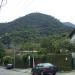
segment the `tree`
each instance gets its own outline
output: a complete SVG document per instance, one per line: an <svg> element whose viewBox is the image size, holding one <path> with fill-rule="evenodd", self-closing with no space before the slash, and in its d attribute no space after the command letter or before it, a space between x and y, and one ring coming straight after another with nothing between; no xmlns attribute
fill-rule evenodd
<svg viewBox="0 0 75 75"><path fill-rule="evenodd" d="M38 50L40 47L40 45L36 43L30 42L32 43L29 42L25 42L27 43L23 43L21 49L21 50L25 51L23 50L29 51Z"/></svg>
<svg viewBox="0 0 75 75"><path fill-rule="evenodd" d="M7 4L7 0L1 0L0 3L0 9Z"/></svg>
<svg viewBox="0 0 75 75"><path fill-rule="evenodd" d="M5 53L2 42L1 41L0 39L0 58L2 58L5 54Z"/></svg>
<svg viewBox="0 0 75 75"><path fill-rule="evenodd" d="M47 53L51 53L55 51L54 50L53 42L52 38L44 38L41 42L41 46L43 49L44 47Z"/></svg>
<svg viewBox="0 0 75 75"><path fill-rule="evenodd" d="M60 45L60 49L62 49L62 53L63 52L67 53L65 52L70 51L72 50L72 44L71 44L69 39L67 37L66 39L62 39L62 41Z"/></svg>
<svg viewBox="0 0 75 75"><path fill-rule="evenodd" d="M1 58L5 55L5 51L1 48L0 49L0 58Z"/></svg>
<svg viewBox="0 0 75 75"><path fill-rule="evenodd" d="M5 56L3 59L4 65L6 65L10 63L13 63L13 58L10 56Z"/></svg>
<svg viewBox="0 0 75 75"><path fill-rule="evenodd" d="M6 35L3 37L2 38L2 42L5 46L6 45L7 48L10 48L11 40L10 36Z"/></svg>

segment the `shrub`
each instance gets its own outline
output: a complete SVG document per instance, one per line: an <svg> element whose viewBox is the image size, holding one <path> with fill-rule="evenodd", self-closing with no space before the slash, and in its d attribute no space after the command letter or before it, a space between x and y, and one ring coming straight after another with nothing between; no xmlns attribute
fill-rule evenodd
<svg viewBox="0 0 75 75"><path fill-rule="evenodd" d="M5 65L6 65L10 63L13 63L13 58L10 56L7 56L3 57L4 66Z"/></svg>

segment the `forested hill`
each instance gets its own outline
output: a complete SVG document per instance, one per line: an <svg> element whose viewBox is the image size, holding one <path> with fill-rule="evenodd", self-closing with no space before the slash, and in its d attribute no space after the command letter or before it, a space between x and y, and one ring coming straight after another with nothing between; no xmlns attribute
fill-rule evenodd
<svg viewBox="0 0 75 75"><path fill-rule="evenodd" d="M67 26L75 28L75 24L74 24L70 22L64 22L63 24Z"/></svg>
<svg viewBox="0 0 75 75"><path fill-rule="evenodd" d="M57 34L61 34L67 32L71 32L69 31L73 30L73 27L70 27L65 25L55 18L49 15L44 14L40 13L32 13L30 14L29 14L23 17L21 17L11 22L7 23L0 23L0 34L9 33L13 34L14 36L14 34L17 35L15 34L22 35L23 33L24 37L26 35L32 35L30 34L35 35L37 35L44 36L52 34L50 35L54 34L55 36Z"/></svg>

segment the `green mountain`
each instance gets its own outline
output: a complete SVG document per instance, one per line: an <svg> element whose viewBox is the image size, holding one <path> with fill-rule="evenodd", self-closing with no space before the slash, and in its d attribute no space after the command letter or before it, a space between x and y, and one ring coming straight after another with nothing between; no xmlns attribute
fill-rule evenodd
<svg viewBox="0 0 75 75"><path fill-rule="evenodd" d="M21 17L11 22L7 23L0 23L0 35L4 35L6 33L12 34L10 35L15 37L18 36L19 36L24 38L41 36L56 35L62 34L67 32L71 32L69 31L73 30L73 28L63 24L64 23L62 23L57 19L49 15L44 14L40 13L33 13L29 14L23 17Z"/></svg>
<svg viewBox="0 0 75 75"><path fill-rule="evenodd" d="M75 24L68 22L64 22L63 24L68 26L71 27L75 28Z"/></svg>

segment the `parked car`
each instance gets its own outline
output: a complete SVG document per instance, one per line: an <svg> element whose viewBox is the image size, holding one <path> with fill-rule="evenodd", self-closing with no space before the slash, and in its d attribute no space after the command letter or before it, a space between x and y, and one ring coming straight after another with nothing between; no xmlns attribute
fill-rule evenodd
<svg viewBox="0 0 75 75"><path fill-rule="evenodd" d="M33 69L32 67L31 73L32 71L32 75L55 75L57 71L57 67L50 63L39 63L41 64L37 64Z"/></svg>
<svg viewBox="0 0 75 75"><path fill-rule="evenodd" d="M13 68L13 64L7 64L6 67L6 69L12 69Z"/></svg>

